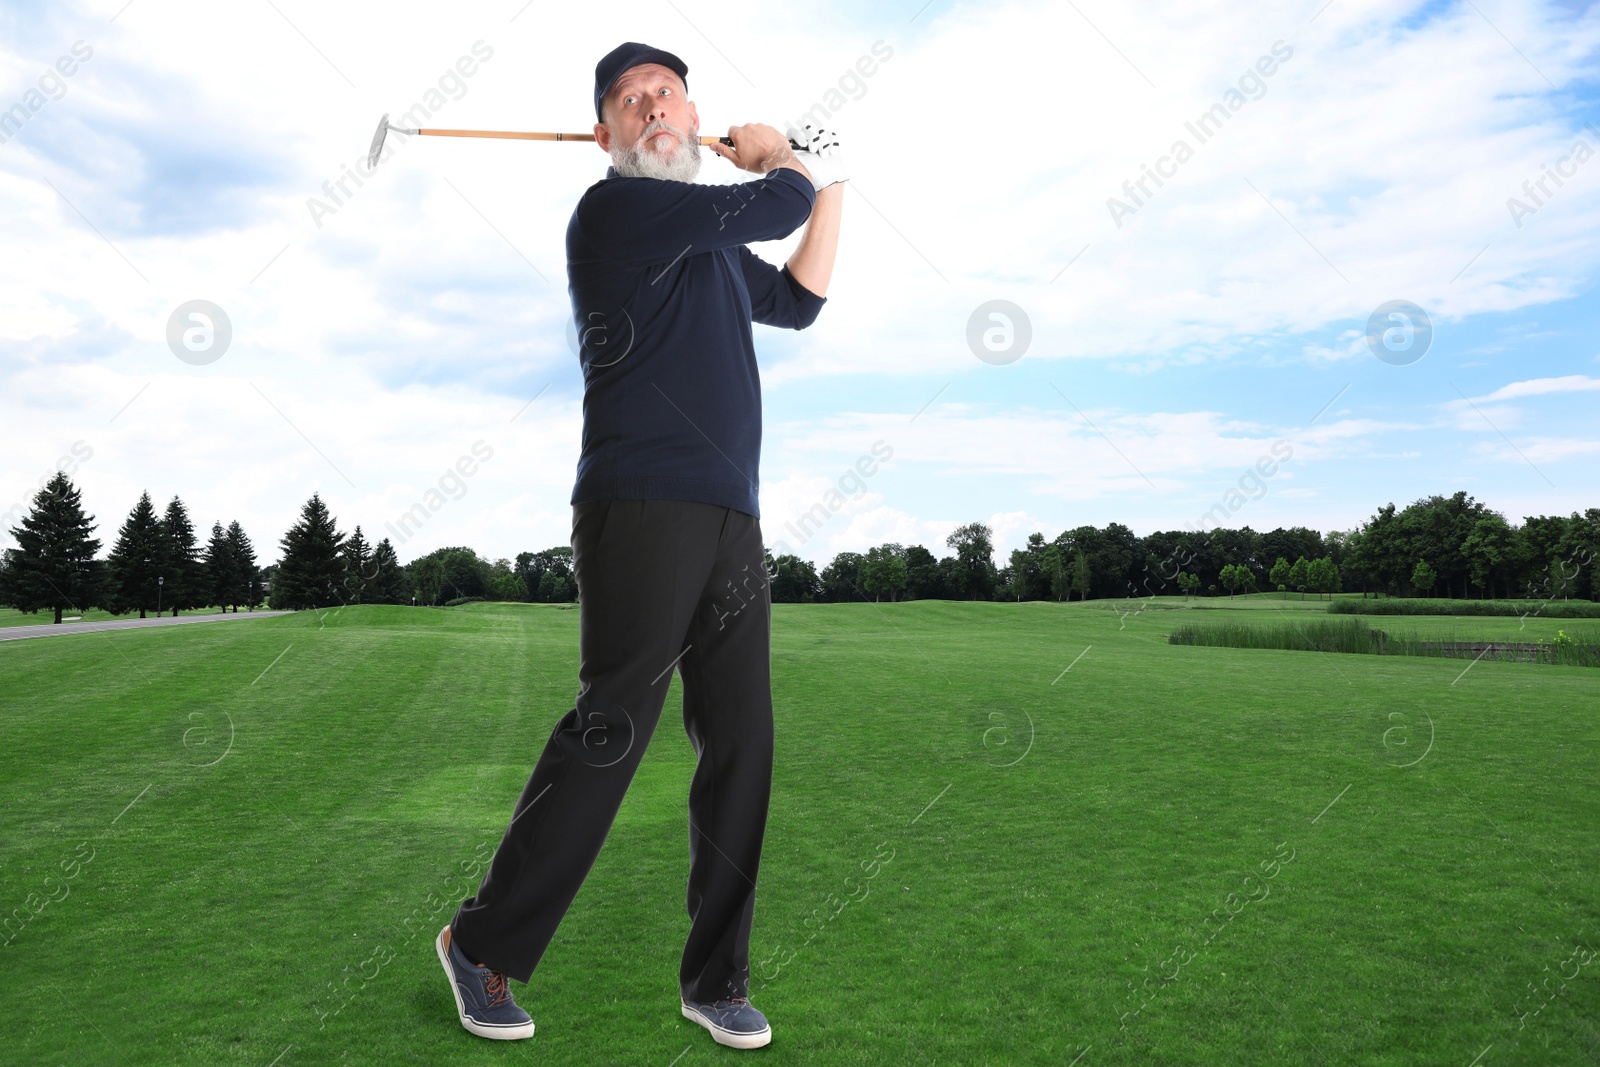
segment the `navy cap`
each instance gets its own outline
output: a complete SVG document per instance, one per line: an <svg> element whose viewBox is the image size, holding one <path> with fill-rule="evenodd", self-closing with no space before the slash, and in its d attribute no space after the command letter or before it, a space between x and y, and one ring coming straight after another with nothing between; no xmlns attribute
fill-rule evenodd
<svg viewBox="0 0 1600 1067"><path fill-rule="evenodd" d="M597 121L603 121L602 110L603 100L617 80L629 69L642 64L653 63L663 65L675 72L686 84L687 66L681 59L669 52L636 42L625 42L603 57L596 66L594 96Z"/></svg>

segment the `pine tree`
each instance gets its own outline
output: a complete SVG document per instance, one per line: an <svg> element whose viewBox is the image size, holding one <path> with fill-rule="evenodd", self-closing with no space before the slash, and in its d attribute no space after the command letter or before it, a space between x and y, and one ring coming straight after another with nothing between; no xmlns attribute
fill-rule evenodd
<svg viewBox="0 0 1600 1067"><path fill-rule="evenodd" d="M171 608L175 617L180 610L204 606L210 602L203 580L203 571L197 548L195 530L186 508L179 497L174 496L168 505L161 522L167 566L164 575L164 603Z"/></svg>
<svg viewBox="0 0 1600 1067"><path fill-rule="evenodd" d="M371 564L373 550L362 534L361 528L358 524L343 547L342 552L347 573L340 591L343 603L355 604L372 601L368 585L375 576Z"/></svg>
<svg viewBox="0 0 1600 1067"><path fill-rule="evenodd" d="M229 597L232 580L231 574L232 566L227 534L219 521L214 521L203 558L202 571L203 587L210 603L219 605L225 613L230 602Z"/></svg>
<svg viewBox="0 0 1600 1067"><path fill-rule="evenodd" d="M342 551L345 535L337 531L335 521L318 494L314 493L302 508L300 521L291 527L280 542L283 553L273 584L271 607L298 610L344 603L345 562Z"/></svg>
<svg viewBox="0 0 1600 1067"><path fill-rule="evenodd" d="M120 529L109 558L111 578L110 601L113 614L122 614L137 609L142 620L148 610L158 610L161 591L158 579L164 576L166 545L161 522L154 509L148 492L144 492Z"/></svg>
<svg viewBox="0 0 1600 1067"><path fill-rule="evenodd" d="M226 536L230 564L228 598L224 603L232 604L235 614L241 604L252 610L262 599L260 572L252 543L237 520L233 520L227 529Z"/></svg>
<svg viewBox="0 0 1600 1067"><path fill-rule="evenodd" d="M63 609L85 610L102 602L104 589L104 564L94 558L101 542L91 536L95 527L93 517L83 514L80 492L59 470L35 496L31 512L9 531L19 547L6 550L0 561L0 603L28 613L52 609L56 625L62 622Z"/></svg>
<svg viewBox="0 0 1600 1067"><path fill-rule="evenodd" d="M379 542L373 551L371 569L374 573L371 585L372 594L371 598L373 603L400 604L409 602L410 594L405 575L390 540L386 538Z"/></svg>

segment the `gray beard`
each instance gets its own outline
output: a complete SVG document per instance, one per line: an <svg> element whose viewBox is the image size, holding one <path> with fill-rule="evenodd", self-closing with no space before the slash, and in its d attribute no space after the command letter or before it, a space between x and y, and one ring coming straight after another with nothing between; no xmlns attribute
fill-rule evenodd
<svg viewBox="0 0 1600 1067"><path fill-rule="evenodd" d="M634 144L626 146L614 144L610 153L613 165L621 177L643 177L686 182L692 182L698 174L701 164L701 154L697 127L690 130L687 140L676 128L658 121L650 124ZM679 136L679 143L670 155L663 157L644 147L645 141L653 134L664 128Z"/></svg>

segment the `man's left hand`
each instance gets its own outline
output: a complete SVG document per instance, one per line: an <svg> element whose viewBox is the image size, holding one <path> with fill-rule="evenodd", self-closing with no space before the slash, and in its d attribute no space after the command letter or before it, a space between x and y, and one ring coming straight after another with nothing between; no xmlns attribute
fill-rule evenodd
<svg viewBox="0 0 1600 1067"><path fill-rule="evenodd" d="M788 126L786 136L801 147L795 153L810 175L815 190L820 191L827 186L848 180L837 133L817 128L808 123L801 127Z"/></svg>

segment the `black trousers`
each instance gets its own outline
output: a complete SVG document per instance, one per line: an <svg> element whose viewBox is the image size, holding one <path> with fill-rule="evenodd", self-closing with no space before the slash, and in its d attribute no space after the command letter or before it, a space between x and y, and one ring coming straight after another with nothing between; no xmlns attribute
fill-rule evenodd
<svg viewBox="0 0 1600 1067"><path fill-rule="evenodd" d="M692 924L680 967L680 992L687 999L706 1001L749 995L749 944L758 871L770 796L774 737L770 682L770 603L759 520L729 508L687 501L617 499L575 505L571 541L580 602L580 687L574 706L557 722L533 770L477 894L460 904L451 932L469 958L527 983L598 855L662 711L674 667L683 679L683 723L698 758L688 797L688 914Z"/></svg>

